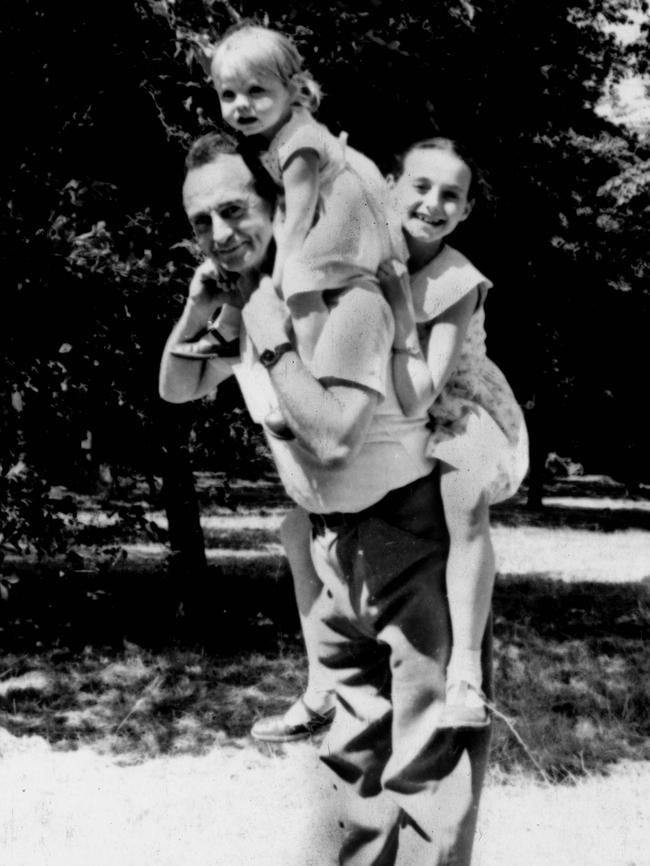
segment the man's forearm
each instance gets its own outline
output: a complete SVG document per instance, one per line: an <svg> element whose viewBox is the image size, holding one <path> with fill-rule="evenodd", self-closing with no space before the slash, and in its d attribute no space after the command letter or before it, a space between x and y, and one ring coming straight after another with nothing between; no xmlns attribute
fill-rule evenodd
<svg viewBox="0 0 650 866"><path fill-rule="evenodd" d="M268 371L283 415L300 444L318 464L325 466L340 466L350 461L356 455L364 440L378 399L374 393L366 389L345 383L324 385L311 374L295 352L288 352Z"/></svg>
<svg viewBox="0 0 650 866"><path fill-rule="evenodd" d="M174 327L166 343L161 360L159 380L159 395L168 402L177 403L187 402L204 396L214 389L220 381L228 375L228 371L225 367L222 376L214 364L209 364L205 361L183 359L172 355L171 351L178 343L191 339L204 328L213 310L208 310L206 306L188 301L181 317Z"/></svg>

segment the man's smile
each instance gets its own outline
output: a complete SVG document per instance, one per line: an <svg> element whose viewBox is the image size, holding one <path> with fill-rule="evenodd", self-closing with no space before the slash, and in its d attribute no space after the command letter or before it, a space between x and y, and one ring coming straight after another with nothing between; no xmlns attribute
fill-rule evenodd
<svg viewBox="0 0 650 866"><path fill-rule="evenodd" d="M228 245L216 246L212 249L216 256L230 256L246 246L246 240L239 240Z"/></svg>

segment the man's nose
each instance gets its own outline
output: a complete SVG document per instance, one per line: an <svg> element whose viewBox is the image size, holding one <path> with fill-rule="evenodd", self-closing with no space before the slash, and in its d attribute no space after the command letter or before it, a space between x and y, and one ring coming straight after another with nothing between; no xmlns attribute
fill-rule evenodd
<svg viewBox="0 0 650 866"><path fill-rule="evenodd" d="M219 246L222 245L231 238L233 233L232 228L219 214L212 212L212 241L215 246Z"/></svg>

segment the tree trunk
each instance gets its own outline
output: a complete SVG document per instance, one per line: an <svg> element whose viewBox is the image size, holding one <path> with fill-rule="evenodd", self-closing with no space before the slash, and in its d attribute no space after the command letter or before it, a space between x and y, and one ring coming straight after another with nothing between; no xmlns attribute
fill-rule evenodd
<svg viewBox="0 0 650 866"><path fill-rule="evenodd" d="M189 436L191 420L191 407L164 403L160 412L162 436L163 472L162 498L168 521L171 555L169 565L172 595L177 605L177 612L189 617L201 609L200 599L205 594L207 566L204 539L200 523L200 515L189 451Z"/></svg>

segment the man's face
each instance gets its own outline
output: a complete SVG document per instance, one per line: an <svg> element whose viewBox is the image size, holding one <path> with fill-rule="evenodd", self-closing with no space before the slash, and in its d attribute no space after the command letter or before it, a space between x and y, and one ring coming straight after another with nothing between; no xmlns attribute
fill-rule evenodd
<svg viewBox="0 0 650 866"><path fill-rule="evenodd" d="M187 173L183 189L184 206L203 254L225 269L238 273L258 268L264 260L273 232L271 206L255 192L253 176L241 157L236 154L220 154L209 164L191 170Z"/></svg>

